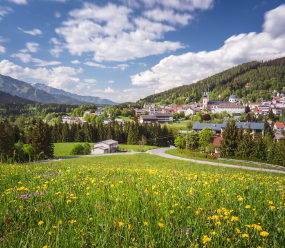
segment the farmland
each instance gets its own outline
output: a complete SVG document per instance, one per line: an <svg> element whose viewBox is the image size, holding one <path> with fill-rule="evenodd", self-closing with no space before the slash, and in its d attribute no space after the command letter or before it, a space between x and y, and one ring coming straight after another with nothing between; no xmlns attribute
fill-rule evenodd
<svg viewBox="0 0 285 248"><path fill-rule="evenodd" d="M0 183L1 196L0 201L0 247L89 247L93 246L104 247L239 247L281 247L285 243L284 224L285 219L284 198L285 177L280 174L273 174L260 172L242 171L235 169L214 167L181 161L166 159L147 154L135 154L135 155L81 158L44 164L18 165L1 164Z"/></svg>

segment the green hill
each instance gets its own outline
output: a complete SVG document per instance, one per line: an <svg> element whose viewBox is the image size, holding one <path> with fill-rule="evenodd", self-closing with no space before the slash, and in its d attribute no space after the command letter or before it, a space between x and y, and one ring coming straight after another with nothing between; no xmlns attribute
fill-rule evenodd
<svg viewBox="0 0 285 248"><path fill-rule="evenodd" d="M210 100L228 100L229 96L234 93L239 99L243 99L245 101L257 101L261 98L267 100L271 99L272 91L274 90L281 91L285 91L285 57L277 59L264 62L259 62L255 61L242 64L192 84L178 87L156 94L147 97L138 101L138 104L149 103L169 104L173 103L178 104L182 104L186 102L198 102L201 100L203 92L209 89L210 91ZM249 87L245 87L248 83Z"/></svg>
<svg viewBox="0 0 285 248"><path fill-rule="evenodd" d="M26 99L16 96L13 96L7 93L0 91L0 104L9 104L14 103L27 104L31 104L36 102Z"/></svg>

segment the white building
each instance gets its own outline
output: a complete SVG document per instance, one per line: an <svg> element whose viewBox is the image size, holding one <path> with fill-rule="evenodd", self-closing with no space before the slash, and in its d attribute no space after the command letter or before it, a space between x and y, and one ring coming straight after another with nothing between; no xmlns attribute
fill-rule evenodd
<svg viewBox="0 0 285 248"><path fill-rule="evenodd" d="M93 149L91 150L91 154L99 154L110 153L118 151L118 141L113 140L109 139L111 140L100 141L102 142L95 143Z"/></svg>

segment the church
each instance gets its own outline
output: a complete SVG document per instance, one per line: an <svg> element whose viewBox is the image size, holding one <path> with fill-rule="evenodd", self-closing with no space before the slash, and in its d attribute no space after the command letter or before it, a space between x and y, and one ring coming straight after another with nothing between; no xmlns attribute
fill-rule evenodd
<svg viewBox="0 0 285 248"><path fill-rule="evenodd" d="M210 101L209 96L209 90L207 93L205 90L203 97L203 109L208 109L213 113L219 113L226 112L232 115L233 114L240 114L245 112L245 107L241 104L238 101L237 97L233 94L229 97L229 101Z"/></svg>

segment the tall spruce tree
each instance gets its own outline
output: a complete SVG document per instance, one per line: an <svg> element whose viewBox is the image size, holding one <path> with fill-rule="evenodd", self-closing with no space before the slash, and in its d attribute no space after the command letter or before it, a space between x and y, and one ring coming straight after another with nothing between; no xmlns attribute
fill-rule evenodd
<svg viewBox="0 0 285 248"><path fill-rule="evenodd" d="M48 158L53 157L54 147L52 140L51 129L48 124L46 124L41 120L43 119L39 119L35 125L32 131L31 138L31 144L34 150L36 156L40 158Z"/></svg>
<svg viewBox="0 0 285 248"><path fill-rule="evenodd" d="M235 154L237 148L238 142L237 138L238 130L235 124L235 121L230 121L228 122L227 122L226 126L222 134L223 139L222 139L221 143L220 154L222 157L233 157Z"/></svg>

